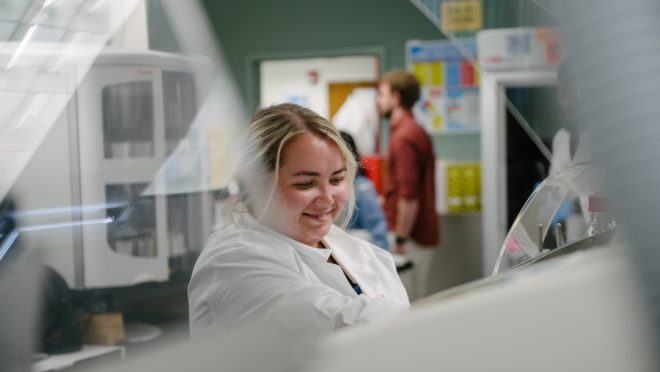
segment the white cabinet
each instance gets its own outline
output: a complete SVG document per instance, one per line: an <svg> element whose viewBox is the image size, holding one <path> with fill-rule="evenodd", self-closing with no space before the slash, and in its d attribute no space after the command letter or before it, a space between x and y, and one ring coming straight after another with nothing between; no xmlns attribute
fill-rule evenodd
<svg viewBox="0 0 660 372"><path fill-rule="evenodd" d="M55 268L73 288L86 289L128 286L146 282L160 282L168 280L172 273L191 270L197 253L201 250L211 225L211 203L207 201L208 189L172 194L166 181L157 193L144 193L178 145L189 133L203 93L200 86L204 84L201 75L209 70L206 61L157 52L134 52L106 50L99 55L53 126L15 184L13 193L21 210L39 211L41 217L28 216L22 219L23 226L50 224L49 228L24 233L23 239L30 246L43 250L45 263ZM190 174L203 174L203 163L182 162ZM204 136L204 132L192 131L196 137ZM208 139L196 138L191 143L195 144ZM55 206L61 212L51 213ZM43 181L48 182L45 193ZM51 173L49 179L42 177Z"/></svg>

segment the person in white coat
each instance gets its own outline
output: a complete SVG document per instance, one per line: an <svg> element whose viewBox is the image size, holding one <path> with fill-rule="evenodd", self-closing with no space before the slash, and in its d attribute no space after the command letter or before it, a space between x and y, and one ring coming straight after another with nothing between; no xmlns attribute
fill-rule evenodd
<svg viewBox="0 0 660 372"><path fill-rule="evenodd" d="M365 323L408 309L409 301L390 254L366 241L349 235L333 223L347 224L354 206L353 180L356 172L355 160L338 133L329 122L310 110L293 104L283 104L263 109L256 113L248 129L247 149L235 178L239 189L229 213L228 222L213 233L196 263L188 289L190 326L192 337L220 330L227 330L260 324L267 324L299 330L302 336L319 337L341 327Z"/></svg>
<svg viewBox="0 0 660 372"><path fill-rule="evenodd" d="M593 140L593 133L582 126L576 117L576 112L581 100L581 90L574 72L572 58L567 58L558 71L558 94L561 117L561 127L554 135L552 141L552 157L550 161L549 175L554 175L577 164L594 162L595 158L592 152ZM589 199L590 189L589 185L573 184L573 192L578 195L572 195L564 202L556 213L552 225L561 221L565 232L564 241L568 243L576 241L585 237L586 229L591 217L589 211ZM585 181L588 177L579 177Z"/></svg>

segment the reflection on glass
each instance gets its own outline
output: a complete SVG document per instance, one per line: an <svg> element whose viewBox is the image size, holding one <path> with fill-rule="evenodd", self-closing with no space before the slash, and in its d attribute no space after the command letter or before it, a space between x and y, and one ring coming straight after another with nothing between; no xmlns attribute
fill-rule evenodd
<svg viewBox="0 0 660 372"><path fill-rule="evenodd" d="M94 60L103 48L110 37L104 34L68 30L58 45L60 52L53 55L47 62L47 69L51 71L57 71L65 68L76 69L79 73L80 79L92 64Z"/></svg>
<svg viewBox="0 0 660 372"><path fill-rule="evenodd" d="M494 273L499 273L531 260L544 251L563 247L584 239L590 236L588 226L592 216L590 210L594 208L589 205L590 198L602 189L602 169L594 164L586 163L581 163L559 171L538 185L521 210L508 233L499 254L495 267Z"/></svg>
<svg viewBox="0 0 660 372"><path fill-rule="evenodd" d="M136 81L105 86L102 90L104 153L105 158L130 158L149 157L154 155L154 128L152 83L148 81Z"/></svg>
<svg viewBox="0 0 660 372"><path fill-rule="evenodd" d="M203 221L202 208L204 199L200 193L182 194L167 195L168 226L167 229L168 235L170 259L169 268L174 272L190 272L199 253L203 247L205 242L204 233L204 227L207 222Z"/></svg>
<svg viewBox="0 0 660 372"><path fill-rule="evenodd" d="M0 21L0 41L5 41L9 40L12 35L15 31L19 24L16 22L14 22Z"/></svg>
<svg viewBox="0 0 660 372"><path fill-rule="evenodd" d="M211 159L216 166L231 169L230 156L212 156L238 143L232 134L245 124L242 108L227 70L215 64L216 46L201 39L212 35L201 17L189 12L198 2L176 2L175 10L151 15L145 2L137 0L0 0L0 134L0 167L4 172L0 184L0 244L11 230L2 214L4 203L15 199L16 213L22 214L15 227L30 232L15 240L22 243L20 252L38 251L41 260L76 296L75 308L52 307L75 317L83 313L88 320L101 310L123 317L122 332L131 334L137 321L147 322L152 327L162 321L168 333L174 321L185 329L181 338L187 338L186 288L194 263L207 238L212 224L208 194L210 180L219 180L213 186L226 186L225 179L210 170ZM177 43L177 50L196 50L189 55L162 53L153 45L142 44L133 40L163 40L163 26L179 16L187 34L172 28L163 44ZM170 158L176 158L157 194L145 195L145 189ZM2 297L14 300L14 292L26 299L38 292L3 280ZM10 305L4 325L21 324L16 318L23 318L30 324L41 324L36 317L27 316L29 306L22 306L18 315ZM22 327L17 335L35 334L37 339L20 350L30 351L50 336ZM27 353L23 370L42 368ZM21 265L17 269L36 278L36 271ZM78 334L87 333L92 322L84 321ZM208 136L211 131L219 136L212 149ZM0 246L0 273L10 254L3 257ZM218 88L211 99L205 86ZM2 371L12 368L0 363ZM165 1L150 1L158 6Z"/></svg>
<svg viewBox="0 0 660 372"><path fill-rule="evenodd" d="M30 4L30 1L20 0L0 0L0 19L4 20L13 21L21 21L25 13L27 8Z"/></svg>
<svg viewBox="0 0 660 372"><path fill-rule="evenodd" d="M46 42L55 42L60 40L64 35L67 30L63 29L33 24L20 24L13 34L11 40L14 41L28 41L35 42L39 41Z"/></svg>
<svg viewBox="0 0 660 372"><path fill-rule="evenodd" d="M0 127L3 131L3 134L7 133L6 130L9 129L12 122L11 120L16 113L20 111L21 107L27 99L28 93L4 91L0 91ZM0 86L2 86L1 81Z"/></svg>
<svg viewBox="0 0 660 372"><path fill-rule="evenodd" d="M61 94L37 93L16 93L12 94L4 92L0 92L0 99L7 97L9 104L15 103L16 99L21 99L20 103L16 109L12 112L4 112L7 108L6 104L0 103L0 118L7 118L7 121L0 121L0 128L3 132L3 136L0 139L0 151L17 151L36 150L46 136L52 124L52 118L57 118L66 107L68 96Z"/></svg>
<svg viewBox="0 0 660 372"><path fill-rule="evenodd" d="M105 214L114 220L107 228L107 241L112 250L121 254L140 257L157 257L156 236L156 221L155 196L139 196L146 184L111 184L105 186L106 200L108 204L121 203L120 207L109 208Z"/></svg>
<svg viewBox="0 0 660 372"><path fill-rule="evenodd" d="M507 200L508 226L509 228L525 203L538 184L548 176L550 163L531 138L530 133L523 130L523 125L529 124L532 133L544 144L546 148L550 148L554 135L560 127L560 122L557 95L557 89L553 87L520 87L516 88L507 88L506 93L507 97L528 123L520 123L507 109L506 137L507 185Z"/></svg>
<svg viewBox="0 0 660 372"><path fill-rule="evenodd" d="M192 74L183 72L163 71L162 76L163 92L165 119L166 155L172 154L178 144L186 135L191 125L195 115L196 109L196 96L194 79Z"/></svg>
<svg viewBox="0 0 660 372"><path fill-rule="evenodd" d="M86 31L106 34L110 34L120 25L126 20L135 8L137 4L141 2L140 0L87 0L78 12L72 23L70 28L79 31Z"/></svg>
<svg viewBox="0 0 660 372"><path fill-rule="evenodd" d="M4 199L7 196L15 181L21 173L23 169L29 161L33 151L16 151L8 152L2 151L0 154L0 167L3 171L3 175L0 181L0 198Z"/></svg>
<svg viewBox="0 0 660 372"><path fill-rule="evenodd" d="M54 1L50 0L39 0L32 2L32 6L27 13L24 19L25 24L26 23L55 26L56 27L67 27L73 20L80 8L83 1L79 0Z"/></svg>

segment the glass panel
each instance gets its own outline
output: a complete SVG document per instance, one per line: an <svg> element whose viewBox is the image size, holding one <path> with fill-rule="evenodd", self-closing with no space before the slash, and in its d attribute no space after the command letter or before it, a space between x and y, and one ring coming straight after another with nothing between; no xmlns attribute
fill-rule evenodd
<svg viewBox="0 0 660 372"><path fill-rule="evenodd" d="M3 171L3 176L0 185L0 195L4 195L3 200L7 197L14 183L30 160L33 151L6 151L0 148L0 167Z"/></svg>
<svg viewBox="0 0 660 372"><path fill-rule="evenodd" d="M658 186L657 127L655 72L655 41L658 4L647 9L621 1L609 28L586 18L607 15L609 1L584 0L578 27L561 30L562 37L577 33L580 49L569 52L555 27L581 12L560 13L564 0L411 0L432 23L427 25L405 0L379 2L377 12L364 2L353 2L350 10L333 8L336 2L289 8L244 1L87 0L0 0L0 293L1 359L9 349L18 366L1 364L3 370L51 370L47 363L36 365L31 351L39 349L43 362L60 352L80 353L97 320L111 315L118 325L113 335L126 335L127 339L89 340L116 345L97 348L113 351L112 357L168 364L166 358L140 358L149 346L189 340L187 287L195 261L217 221L210 212L213 192L224 206L235 189L230 181L245 143L239 139L248 122L242 98L253 99L260 88L250 57L297 58L330 46L353 53L379 54L370 64L377 73L407 64L405 41L440 39L457 53L441 66L431 59L411 68L422 81L424 93L442 116L430 115L439 127L457 131L432 133L434 148L448 160L483 161L482 168L485 211L495 205L498 215L448 217L445 238L461 230L472 239L446 239L442 244L455 244L481 263L484 250L464 247L468 240L480 240L480 224L495 222L502 236L482 238L495 246L490 272L499 251L498 270L506 270L585 239L594 226L588 198L601 195L600 170L578 162L573 140L586 134L575 125L594 120L601 151L609 156L617 197L638 196L619 203L628 211L637 239L655 231L653 212ZM299 69L305 79L290 95L291 101L304 102L307 90L324 97L329 79L313 69ZM657 274L652 240L628 245L648 272ZM563 91L560 66L570 65L576 56L580 61L569 80L578 81L586 75L590 83ZM48 314L67 319L51 329L30 330L46 323L34 313L52 297ZM45 289L60 283L60 297L36 289L38 266L51 267ZM464 269L464 261L442 251L453 271L434 271L443 275ZM631 10L652 24L634 21L619 25ZM96 370L95 361L87 361L70 369ZM254 293L239 292L230 300L239 302ZM211 35L222 32L223 52ZM372 15L396 15L379 24ZM497 152L482 144L497 138ZM387 130L382 130L380 149L386 148ZM639 283L660 283L656 276L641 279ZM597 227L604 230L611 227L604 218ZM211 356L229 366L231 358ZM608 43L622 50L599 50ZM229 71L239 72L237 85ZM362 48L366 45L387 45L383 48ZM73 338L60 337L72 329ZM15 253L26 260L9 259ZM466 197L463 188L454 195ZM288 346L287 341L269 345Z"/></svg>
<svg viewBox="0 0 660 372"><path fill-rule="evenodd" d="M192 74L179 72L165 71L162 73L163 89L163 96L165 112L165 123L166 155L171 154L179 143L186 135L192 124L196 110L196 95L194 78Z"/></svg>
<svg viewBox="0 0 660 372"><path fill-rule="evenodd" d="M52 42L60 40L62 38L66 31L65 29L33 24L21 24L13 35L12 40L14 41L47 42ZM49 47L53 45L43 45L41 47Z"/></svg>
<svg viewBox="0 0 660 372"><path fill-rule="evenodd" d="M5 41L9 40L16 30L19 24L18 22L14 22L0 21L0 41Z"/></svg>
<svg viewBox="0 0 660 372"><path fill-rule="evenodd" d="M168 222L168 234L170 257L170 267L172 271L180 273L190 272L194 265L196 259L203 247L205 242L203 238L204 228L203 213L204 207L202 194L178 194L176 195L168 195L167 200Z"/></svg>
<svg viewBox="0 0 660 372"><path fill-rule="evenodd" d="M0 104L0 115L4 116L6 113L2 111L15 100L21 101L18 107L12 107L16 110L8 114L7 120L1 122L5 125L0 124L0 128L4 131L4 135L0 140L0 151L20 151L33 150L37 149L46 135L53 122L53 118L57 118L65 109L68 98L66 94L38 93L10 93L0 92L0 99L4 97L10 100L4 104Z"/></svg>
<svg viewBox="0 0 660 372"><path fill-rule="evenodd" d="M102 89L104 153L105 158L136 158L154 156L154 128L152 83L148 81L135 81L107 86Z"/></svg>
<svg viewBox="0 0 660 372"><path fill-rule="evenodd" d="M50 71L56 71L64 69L69 69L78 72L74 80L77 85L93 62L96 57L104 47L110 36L104 34L69 30L64 36L59 45L62 51L53 55L47 64Z"/></svg>
<svg viewBox="0 0 660 372"><path fill-rule="evenodd" d="M603 172L601 167L593 164L579 164L556 172L538 185L526 202L521 211L516 217L501 249L495 266L494 273L499 273L529 261L538 256L546 250L553 250L582 240L592 235L587 228L593 214L590 210L590 199L596 194L603 191Z"/></svg>
<svg viewBox="0 0 660 372"><path fill-rule="evenodd" d="M525 87L523 88L507 88L506 93L507 97L513 104L520 114L526 119L526 123L520 123L509 109L506 118L506 153L508 216L508 223L507 228L509 228L534 189L548 176L550 169L550 161L534 142L541 142L544 146L551 149L554 134L561 128L560 124L557 91L556 87Z"/></svg>
<svg viewBox="0 0 660 372"><path fill-rule="evenodd" d="M35 24L52 26L62 28L69 26L80 9L81 5L83 4L83 0L67 0L63 1L51 0L40 0L32 2L32 6L24 18L24 22L30 24Z"/></svg>
<svg viewBox="0 0 660 372"><path fill-rule="evenodd" d="M83 331L92 322L80 322L80 314L89 319L101 312L121 315L124 334L131 339L136 321L151 329L172 314L184 330L172 340L187 340L186 288L197 256L205 244L213 225L211 191L227 187L229 171L242 144L235 135L241 131L246 122L240 97L212 35L202 8L195 2L155 2L159 11L149 15L147 2L131 0L0 0L0 170L0 272L29 272L34 279L37 271L9 258L14 253L34 253L35 265L51 266L52 282L62 284L64 296L49 308L49 314L68 314L66 328L73 331L71 339L55 338L44 329L35 330L36 343L17 337L10 340L16 350L79 353ZM46 296L34 288L21 287L3 277L0 283L0 296L7 298L17 293L41 301ZM27 355L16 355L21 370L50 370L47 356L37 364ZM2 307L11 313L7 320L20 317L40 328L42 323L35 313ZM178 46L173 52L157 51L151 40ZM8 220L5 206L11 204L12 220ZM21 336L31 332L19 322ZM7 322L0 322L0 333L5 334ZM95 369L93 362L80 369ZM64 328L54 328L59 338Z"/></svg>
<svg viewBox="0 0 660 372"><path fill-rule="evenodd" d="M111 34L129 17L131 13L141 1L135 0L115 0L111 1L105 0L87 0L79 11L70 27L71 29L79 31L85 31L106 34Z"/></svg>
<svg viewBox="0 0 660 372"><path fill-rule="evenodd" d="M204 244L204 240L199 238L203 235L203 211L202 196L198 193L179 193L167 196L168 226L168 236L170 252L170 267L173 272L182 273L192 270L196 258ZM199 139L193 137L189 131L195 117L197 105L194 76L189 73L170 71L162 72L164 110L166 155L170 156L179 146L190 146L196 144ZM186 141L182 142L185 137Z"/></svg>
<svg viewBox="0 0 660 372"><path fill-rule="evenodd" d="M108 225L107 238L108 243L112 250L121 254L138 257L153 257L157 256L156 233L156 209L154 196L140 196L141 192L145 188L146 184L110 184L105 187L107 204L114 206L106 211L106 215L114 221Z"/></svg>
<svg viewBox="0 0 660 372"><path fill-rule="evenodd" d="M475 148L471 156L482 161L484 187L482 205L484 238L483 273L490 273L509 227L535 186L547 176L555 161L552 149L553 136L559 127L567 124L560 120L556 90L543 88L557 85L557 71L564 60L563 47L559 31L562 2L547 0L502 0L494 1L472 0L409 0L438 29L438 39L450 43L460 52L473 71L477 71L478 99L447 105L451 91L437 90L423 101L424 109L445 106L445 111L464 110L479 102L479 126L471 132L464 132L463 136L472 136L465 141ZM445 133L435 133L434 143L437 148L443 148L456 141ZM452 151L446 158L465 158L464 151ZM436 122L442 123L448 115L441 112ZM476 54L472 54L469 47L476 42ZM565 166L576 163L569 152L569 161Z"/></svg>
<svg viewBox="0 0 660 372"><path fill-rule="evenodd" d="M27 9L30 5L30 1L20 0L0 0L0 19L4 20L13 21L18 21L22 20L23 16Z"/></svg>

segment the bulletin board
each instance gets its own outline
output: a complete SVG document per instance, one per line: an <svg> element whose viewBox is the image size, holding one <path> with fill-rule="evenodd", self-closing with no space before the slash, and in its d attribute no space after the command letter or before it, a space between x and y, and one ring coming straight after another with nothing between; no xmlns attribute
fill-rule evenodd
<svg viewBox="0 0 660 372"><path fill-rule="evenodd" d="M424 125L429 132L439 134L475 133L479 131L480 124L479 70L471 61L476 61L476 42L472 39L459 39L460 48L448 40L430 41L407 41L406 46L406 61L408 70L414 73L421 85L421 97L414 109L415 116L420 123Z"/></svg>

